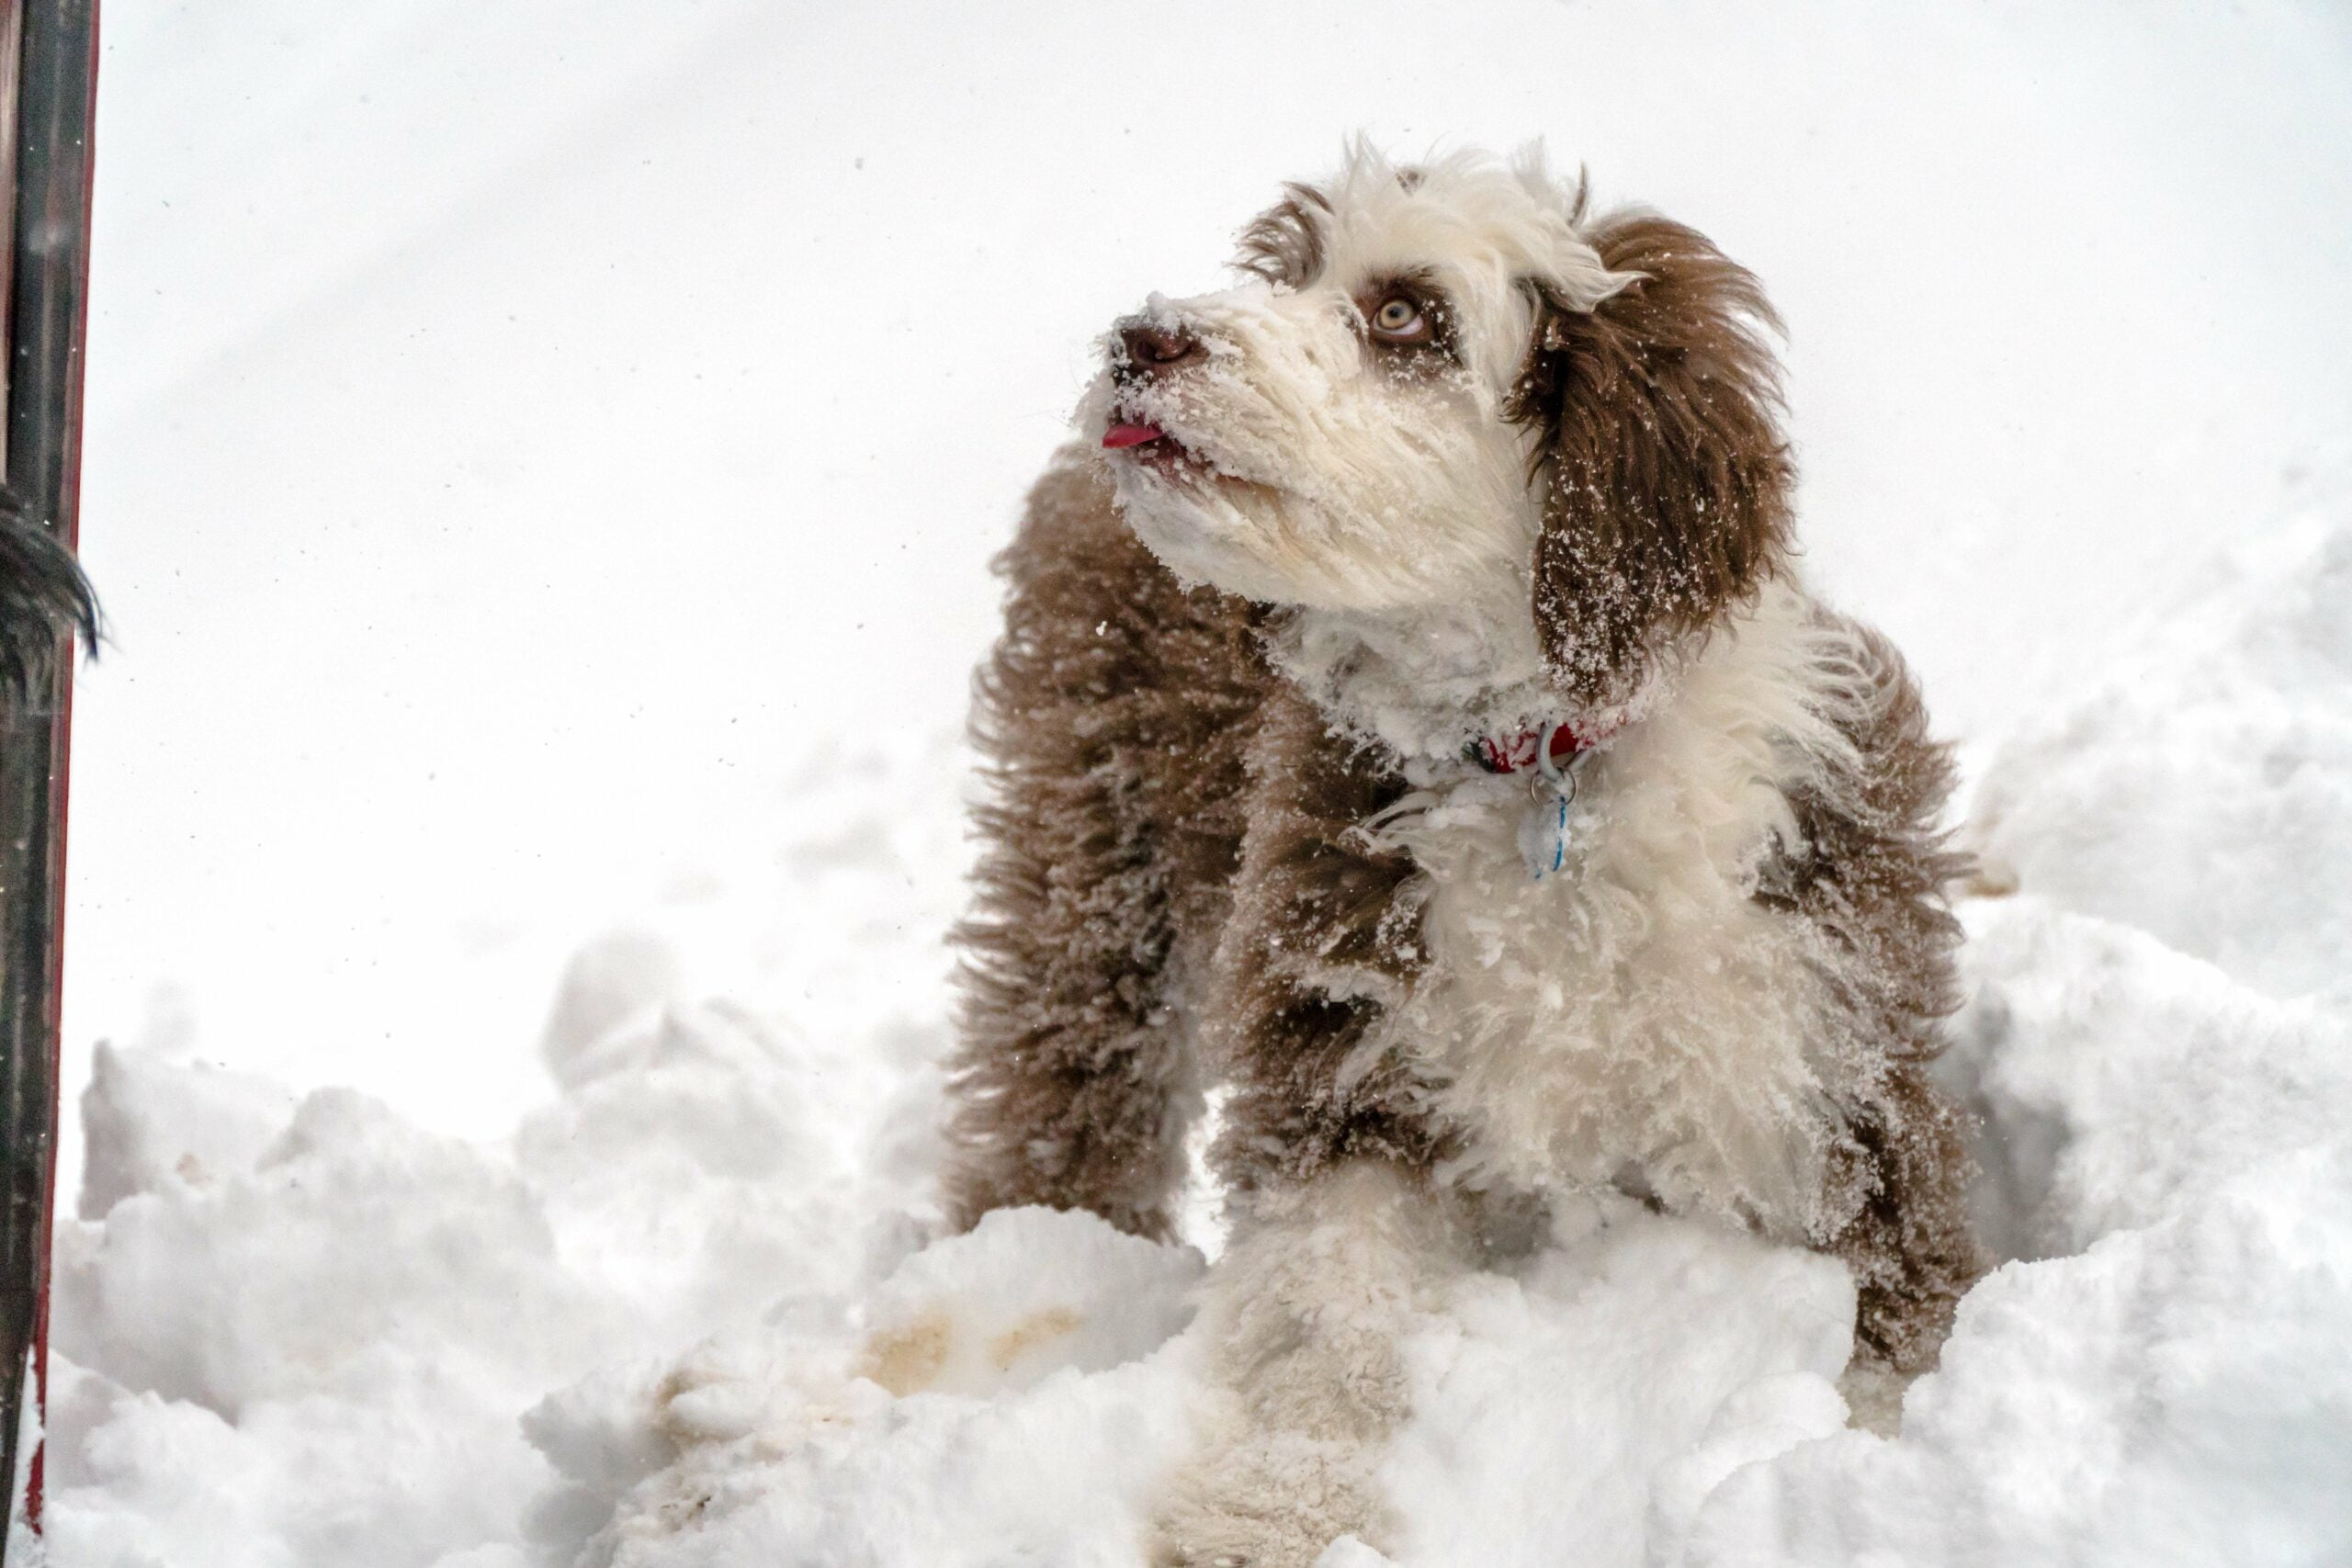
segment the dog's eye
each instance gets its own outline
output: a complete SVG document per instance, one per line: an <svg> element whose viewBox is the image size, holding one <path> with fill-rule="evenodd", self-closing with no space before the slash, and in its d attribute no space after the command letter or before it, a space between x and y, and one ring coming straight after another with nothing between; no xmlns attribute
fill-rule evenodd
<svg viewBox="0 0 2352 1568"><path fill-rule="evenodd" d="M1418 301L1405 295L1392 295L1384 300L1370 316L1370 327L1374 336L1388 344L1414 344L1426 341L1432 335L1429 319Z"/></svg>

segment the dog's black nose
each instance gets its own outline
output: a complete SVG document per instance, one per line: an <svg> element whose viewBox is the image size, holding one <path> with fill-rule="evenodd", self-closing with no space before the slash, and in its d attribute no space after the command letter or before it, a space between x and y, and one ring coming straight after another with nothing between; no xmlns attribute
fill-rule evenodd
<svg viewBox="0 0 2352 1568"><path fill-rule="evenodd" d="M1205 357L1205 349L1197 336L1182 326L1157 321L1132 318L1118 327L1118 335L1125 351L1127 371L1139 378L1150 378Z"/></svg>

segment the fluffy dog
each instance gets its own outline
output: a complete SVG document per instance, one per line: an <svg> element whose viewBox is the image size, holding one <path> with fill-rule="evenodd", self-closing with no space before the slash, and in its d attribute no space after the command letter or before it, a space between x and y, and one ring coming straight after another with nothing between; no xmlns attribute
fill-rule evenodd
<svg viewBox="0 0 2352 1568"><path fill-rule="evenodd" d="M1951 773L1895 650L1808 594L1792 561L1792 468L1767 332L1778 325L1754 279L1693 231L1638 210L1596 217L1541 161L1459 154L1405 168L1359 145L1325 184L1295 186L1242 233L1238 288L1148 304L1108 335L1103 369L1005 558L1008 627L978 679L977 731L992 765L950 1129L949 1205L964 1224L999 1204L1086 1208L1138 1235L1165 1236L1204 1087L1228 1086L1213 1154L1235 1228L1205 1294L1227 1400L1204 1454L1171 1487L1159 1524L1163 1562L1306 1565L1339 1533L1381 1539L1376 1447L1407 1411L1396 1338L1426 1290L1561 1195L1606 1189L1846 1258L1859 1284L1858 1361L1908 1375L1929 1364L1982 1258L1965 1221L1960 1121L1926 1076L1955 996L1955 930L1940 889L1963 869L1935 827Z"/></svg>

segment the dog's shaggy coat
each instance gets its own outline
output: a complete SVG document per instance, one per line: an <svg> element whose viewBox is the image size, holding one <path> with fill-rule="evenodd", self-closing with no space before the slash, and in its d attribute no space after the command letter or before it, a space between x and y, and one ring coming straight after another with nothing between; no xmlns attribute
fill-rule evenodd
<svg viewBox="0 0 2352 1568"><path fill-rule="evenodd" d="M1372 1456L1405 1406L1394 1342L1419 1292L1545 1197L1607 1188L1840 1255L1857 1276L1860 1356L1902 1374L1928 1366L1982 1258L1965 1223L1958 1119L1926 1077L1956 993L1944 886L1963 869L1936 829L1951 768L1891 646L1809 597L1792 567L1791 483L1765 302L1753 279L1694 231L1641 212L1595 219L1532 157L1508 168L1470 154L1400 169L1359 146L1335 180L1291 192L1244 232L1239 288L1150 307L1114 333L1080 426L1130 445L1066 451L1039 483L1011 549L1006 631L978 680L977 733L992 767L954 1089L948 1201L959 1224L1010 1203L1086 1208L1136 1234L1165 1237L1205 1085L1229 1085L1214 1156L1236 1223L1207 1298L1228 1394L1202 1460L1172 1484L1159 1524L1164 1561L1306 1564L1338 1533L1381 1534ZM1464 750L1560 725L1586 744L1564 770L1489 773Z"/></svg>

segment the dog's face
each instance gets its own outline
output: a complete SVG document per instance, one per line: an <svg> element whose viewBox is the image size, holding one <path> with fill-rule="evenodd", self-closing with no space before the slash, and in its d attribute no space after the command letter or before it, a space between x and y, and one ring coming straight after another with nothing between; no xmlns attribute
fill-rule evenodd
<svg viewBox="0 0 2352 1568"><path fill-rule="evenodd" d="M1563 187L1532 155L1509 166L1473 153L1400 169L1359 145L1332 181L1298 186L1243 232L1239 287L1148 305L1109 334L1105 367L1080 411L1080 429L1102 442L1129 525L1178 575L1268 604L1372 614L1512 602L1532 612L1555 676L1586 701L1623 694L1665 634L1703 622L1771 569L1784 535L1785 455L1772 418L1772 367L1748 326L1765 309L1746 276L1690 231L1645 218L1587 230L1580 187Z"/></svg>
<svg viewBox="0 0 2352 1568"><path fill-rule="evenodd" d="M1261 601L1357 611L1393 611L1526 575L1542 507L1527 485L1532 434L1506 412L1540 306L1536 284L1586 309L1623 286L1576 231L1571 209L1541 174L1462 159L1408 172L1360 152L1327 187L1299 186L1244 233L1243 286L1184 299L1156 299L1113 333L1096 396L1102 430L1119 440L1156 429L1161 435L1114 450L1114 471L1130 525L1178 573Z"/></svg>

